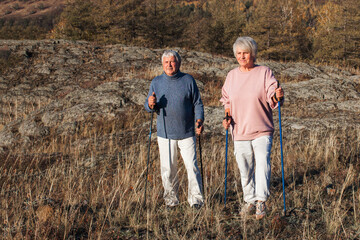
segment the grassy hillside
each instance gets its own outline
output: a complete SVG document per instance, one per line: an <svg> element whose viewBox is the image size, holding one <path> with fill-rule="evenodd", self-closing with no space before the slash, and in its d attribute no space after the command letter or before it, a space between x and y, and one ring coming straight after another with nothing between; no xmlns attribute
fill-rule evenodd
<svg viewBox="0 0 360 240"><path fill-rule="evenodd" d="M34 0L10 1L1 0L0 3L0 33L1 39L41 39L45 38L49 31L53 28L57 18L61 13L64 7L65 0L44 0L38 1Z"/></svg>
<svg viewBox="0 0 360 240"><path fill-rule="evenodd" d="M26 0L10 1L2 0L0 3L0 13L1 11L0 19L8 18L36 18L41 17L47 15L51 15L63 8L65 0L42 0L38 1L34 0Z"/></svg>

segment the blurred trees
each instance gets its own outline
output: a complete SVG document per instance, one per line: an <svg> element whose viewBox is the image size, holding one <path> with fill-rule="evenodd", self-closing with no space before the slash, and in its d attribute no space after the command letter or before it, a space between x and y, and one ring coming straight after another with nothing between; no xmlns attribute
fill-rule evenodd
<svg viewBox="0 0 360 240"><path fill-rule="evenodd" d="M95 39L97 34L99 31L95 16L96 5L90 1L86 0L76 0L72 1L69 1L67 6L64 10L62 17L62 21L65 21L66 23L63 28L61 34L67 37L78 40L78 39L82 39L90 41Z"/></svg>
<svg viewBox="0 0 360 240"><path fill-rule="evenodd" d="M314 17L312 13L312 4L308 1L290 0L258 0L251 10L251 14L246 27L244 30L244 34L251 36L257 41L260 49L259 56L266 59L285 60L290 60L307 59L311 58L311 34Z"/></svg>
<svg viewBox="0 0 360 240"><path fill-rule="evenodd" d="M314 57L316 61L335 62L341 62L344 64L349 65L360 66L360 1L345 0L341 1L329 1L319 8L317 13L318 19L317 28L315 32L314 43Z"/></svg>
<svg viewBox="0 0 360 240"><path fill-rule="evenodd" d="M253 37L258 44L259 50L259 57L263 57L267 59L271 59L278 58L280 53L283 50L278 46L281 45L283 32L281 32L281 8L276 4L278 4L276 0L260 0L256 1L250 10L251 13L246 26L243 32L245 36L246 35Z"/></svg>
<svg viewBox="0 0 360 240"><path fill-rule="evenodd" d="M220 0L195 0L191 1L177 0L68 0L66 7L48 37L57 38L82 39L102 43L118 43L156 48L178 47L232 56L232 45L237 37L247 35L253 37L258 43L259 58L288 61L306 60L320 62L334 62L346 65L359 67L360 39L360 0ZM3 24L4 28L0 29L3 35L10 31L9 26ZM20 37L14 33L13 36Z"/></svg>
<svg viewBox="0 0 360 240"><path fill-rule="evenodd" d="M206 8L210 15L211 15L211 19L208 23L208 28L207 32L205 50L222 54L233 55L232 46L237 37L241 35L242 30L245 26L246 17L245 12L245 7L243 1L237 0L224 0L220 1L214 0L209 0Z"/></svg>

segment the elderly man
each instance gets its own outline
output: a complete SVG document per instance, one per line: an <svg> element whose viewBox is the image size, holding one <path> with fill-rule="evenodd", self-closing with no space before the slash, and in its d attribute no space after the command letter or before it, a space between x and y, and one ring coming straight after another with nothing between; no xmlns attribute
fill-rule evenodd
<svg viewBox="0 0 360 240"><path fill-rule="evenodd" d="M162 55L163 74L154 78L151 83L148 95L145 104L145 109L149 112L155 111L158 114L157 119L157 137L160 155L161 176L164 189L164 196L165 204L169 207L173 207L179 204L178 193L177 154L178 146L187 171L188 179L188 201L191 207L200 208L203 204L201 177L196 158L196 143L195 132L200 135L203 130L204 113L203 106L198 88L194 79L191 75L184 73L179 70L181 63L181 59L177 51L167 50Z"/></svg>

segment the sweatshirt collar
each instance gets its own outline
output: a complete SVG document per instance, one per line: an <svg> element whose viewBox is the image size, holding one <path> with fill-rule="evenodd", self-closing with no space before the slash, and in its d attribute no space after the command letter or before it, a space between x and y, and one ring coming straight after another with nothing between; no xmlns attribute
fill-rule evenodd
<svg viewBox="0 0 360 240"><path fill-rule="evenodd" d="M172 76L167 75L164 71L163 74L164 75L166 79L171 80L176 80L178 79L183 75L180 70L174 75Z"/></svg>

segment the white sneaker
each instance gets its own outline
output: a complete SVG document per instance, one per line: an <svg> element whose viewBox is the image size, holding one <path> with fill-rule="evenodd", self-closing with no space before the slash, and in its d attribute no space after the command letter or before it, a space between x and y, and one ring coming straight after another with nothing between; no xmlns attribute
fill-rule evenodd
<svg viewBox="0 0 360 240"><path fill-rule="evenodd" d="M242 207L241 212L240 210L240 215L242 216L253 215L255 212L255 205L252 203L245 203Z"/></svg>
<svg viewBox="0 0 360 240"><path fill-rule="evenodd" d="M265 202L259 201L257 201L256 206L256 219L259 220L265 217L266 215L266 206Z"/></svg>

